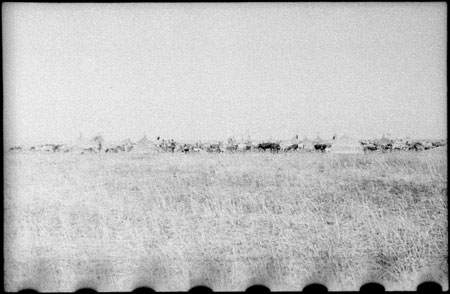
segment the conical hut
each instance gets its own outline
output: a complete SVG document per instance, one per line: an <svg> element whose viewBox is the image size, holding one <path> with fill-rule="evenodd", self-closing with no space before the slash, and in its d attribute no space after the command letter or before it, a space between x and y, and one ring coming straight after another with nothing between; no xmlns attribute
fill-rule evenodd
<svg viewBox="0 0 450 294"><path fill-rule="evenodd" d="M99 151L100 151L105 148L105 143L106 143L104 139L101 135L95 135L90 141L91 144Z"/></svg>
<svg viewBox="0 0 450 294"><path fill-rule="evenodd" d="M136 143L138 144L136 145L144 145L148 144L153 143L152 141L148 139L146 135L144 135L144 137Z"/></svg>
<svg viewBox="0 0 450 294"><path fill-rule="evenodd" d="M404 138L403 141L407 144L411 143L414 141L411 139L412 138L408 136Z"/></svg>
<svg viewBox="0 0 450 294"><path fill-rule="evenodd" d="M314 143L305 136L303 140L301 140L298 146L299 149L307 151L311 151L315 150Z"/></svg>
<svg viewBox="0 0 450 294"><path fill-rule="evenodd" d="M156 153L158 149L155 143L150 140L144 135L144 137L135 144L133 149L130 151L134 153L145 154L149 153L151 154Z"/></svg>
<svg viewBox="0 0 450 294"><path fill-rule="evenodd" d="M97 147L98 149L98 144L84 137L82 133L80 133L78 137L70 143L68 144L71 151L76 153L81 152L86 149L93 148L95 151Z"/></svg>
<svg viewBox="0 0 450 294"><path fill-rule="evenodd" d="M319 135L314 139L313 143L316 144L322 144L323 142L323 140Z"/></svg>
<svg viewBox="0 0 450 294"><path fill-rule="evenodd" d="M334 141L331 148L330 153L335 154L363 154L364 152L362 144L357 140L353 138L344 135L340 138L335 140Z"/></svg>
<svg viewBox="0 0 450 294"><path fill-rule="evenodd" d="M124 139L126 140L122 140L118 145L122 150L128 152L132 150L136 144L130 139Z"/></svg>
<svg viewBox="0 0 450 294"><path fill-rule="evenodd" d="M381 145L385 145L391 143L391 140L385 136L385 134L383 134L383 135L378 141L377 139L377 143Z"/></svg>

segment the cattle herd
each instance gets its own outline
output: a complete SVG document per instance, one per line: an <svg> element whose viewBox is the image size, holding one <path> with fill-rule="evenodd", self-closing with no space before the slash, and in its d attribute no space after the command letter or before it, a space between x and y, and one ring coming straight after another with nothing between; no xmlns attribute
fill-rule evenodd
<svg viewBox="0 0 450 294"><path fill-rule="evenodd" d="M193 143L179 142L172 140L166 140L159 137L154 141L147 140L146 137L140 141L136 143L130 140L125 140L119 143L113 144L107 144L101 137L97 136L92 139L82 144L73 143L71 144L43 144L29 147L19 146L13 146L7 150L11 152L22 152L75 153L81 154L94 153L108 153L145 152L192 153L224 153L247 152L263 152L268 151L272 153L287 152L331 152L335 140L334 136L332 140L326 141L319 138L315 140L309 140L306 138L300 141L297 136L293 139L285 141L262 141L242 140L238 141L231 137L227 141L206 142L198 141ZM358 146L364 153L375 152L416 151L427 150L446 145L446 140L433 141L415 140L405 140L401 139L393 140L383 138L378 140L360 140L356 141Z"/></svg>

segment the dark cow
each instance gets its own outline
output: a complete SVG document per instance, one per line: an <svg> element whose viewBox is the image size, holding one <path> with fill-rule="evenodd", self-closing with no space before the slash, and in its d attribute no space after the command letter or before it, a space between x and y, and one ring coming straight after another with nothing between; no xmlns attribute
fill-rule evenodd
<svg viewBox="0 0 450 294"><path fill-rule="evenodd" d="M373 144L367 144L363 145L364 152L365 151L375 151L377 150L377 146Z"/></svg>
<svg viewBox="0 0 450 294"><path fill-rule="evenodd" d="M421 151L425 149L422 143L418 142L417 142L413 144L409 147L410 152L411 151Z"/></svg>
<svg viewBox="0 0 450 294"><path fill-rule="evenodd" d="M66 146L65 146L61 144L57 144L59 145L55 145L54 150L54 152L62 152L66 150L67 150Z"/></svg>
<svg viewBox="0 0 450 294"><path fill-rule="evenodd" d="M270 150L272 147L272 143L261 143L259 144L258 145L258 150L261 151L266 151L268 149Z"/></svg>
<svg viewBox="0 0 450 294"><path fill-rule="evenodd" d="M315 144L314 147L316 151L325 152L326 148L330 146L327 144Z"/></svg>
<svg viewBox="0 0 450 294"><path fill-rule="evenodd" d="M266 151L268 149L273 153L277 152L278 153L280 149L281 149L280 144L276 143L260 143L258 146L258 150L262 151Z"/></svg>
<svg viewBox="0 0 450 294"><path fill-rule="evenodd" d="M185 154L193 150L193 146L190 144L184 144L181 150L181 151L185 153Z"/></svg>

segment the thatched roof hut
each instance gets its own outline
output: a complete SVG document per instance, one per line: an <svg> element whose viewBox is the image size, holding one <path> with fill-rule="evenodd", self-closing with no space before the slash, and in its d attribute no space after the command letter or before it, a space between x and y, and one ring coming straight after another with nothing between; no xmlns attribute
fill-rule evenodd
<svg viewBox="0 0 450 294"><path fill-rule="evenodd" d="M383 135L378 141L377 139L377 143L381 145L385 145L393 142L383 134Z"/></svg>

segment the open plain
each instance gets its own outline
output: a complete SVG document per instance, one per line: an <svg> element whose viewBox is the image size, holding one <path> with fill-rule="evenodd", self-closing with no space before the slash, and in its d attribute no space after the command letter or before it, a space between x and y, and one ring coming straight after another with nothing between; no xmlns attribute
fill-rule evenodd
<svg viewBox="0 0 450 294"><path fill-rule="evenodd" d="M379 282L388 290L414 289L422 282L435 281L448 291L447 149L439 148L430 151L379 153L360 155L336 155L319 153L185 154L134 155L130 154L5 154L4 235L6 291L17 291L20 284L41 291L73 291L85 286L100 291L127 291L146 286L158 291L187 290L198 285L208 286L215 291L233 290L242 291L253 284L262 284L273 290L301 290L310 283L320 283L332 290L357 290L366 282Z"/></svg>

